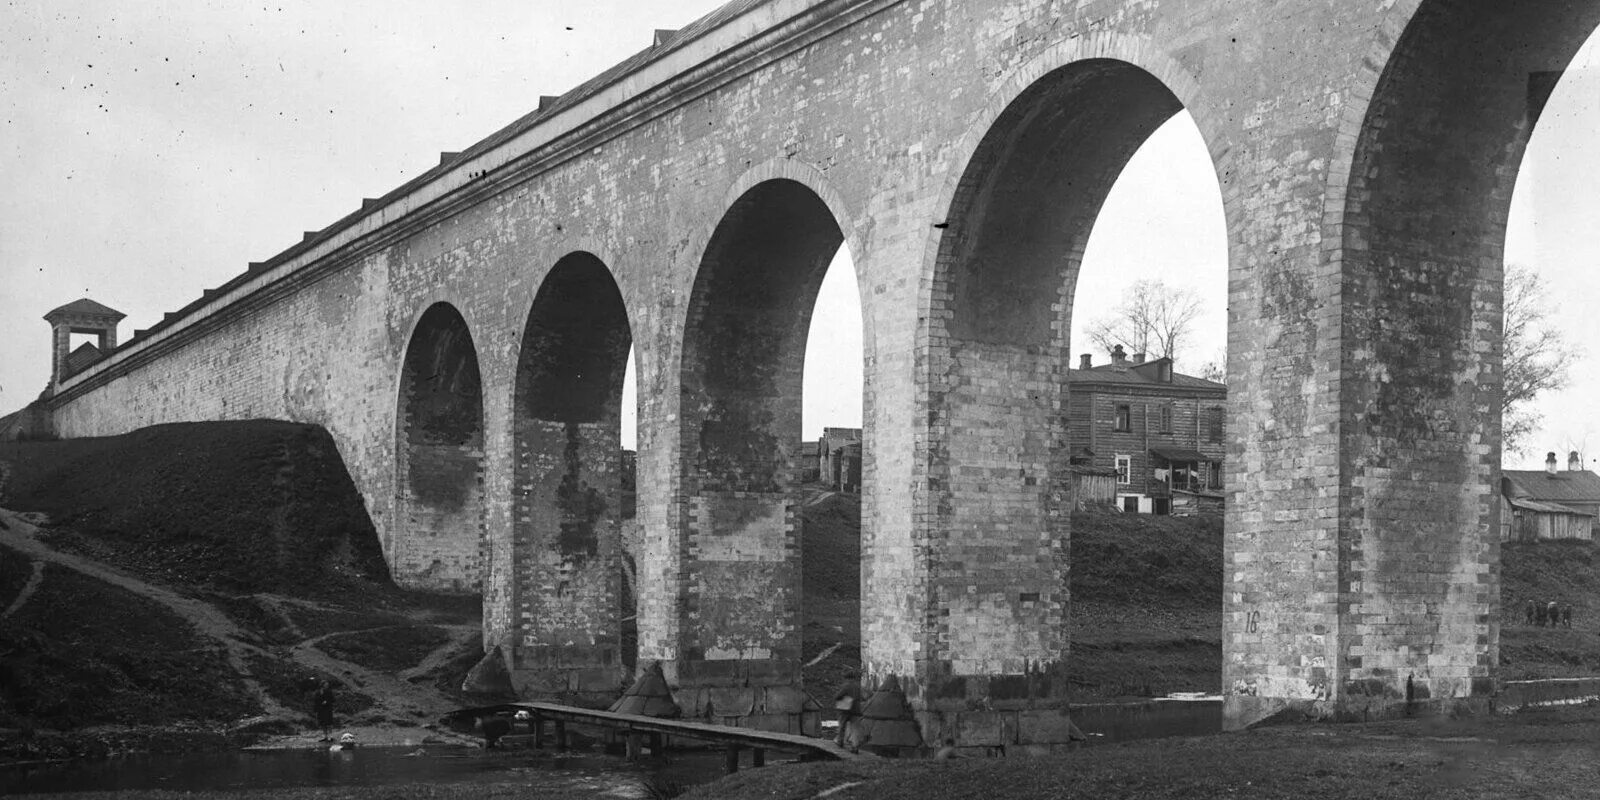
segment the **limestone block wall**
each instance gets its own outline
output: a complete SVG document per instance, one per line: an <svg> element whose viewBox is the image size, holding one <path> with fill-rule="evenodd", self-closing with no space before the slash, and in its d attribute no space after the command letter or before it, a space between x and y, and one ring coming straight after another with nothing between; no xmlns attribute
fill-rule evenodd
<svg viewBox="0 0 1600 800"><path fill-rule="evenodd" d="M517 626L512 677L527 681L523 689L537 696L577 697L607 702L625 681L618 621L620 617L620 461L615 424L584 424L518 419L518 466L525 478L515 502L513 576Z"/></svg>
<svg viewBox="0 0 1600 800"><path fill-rule="evenodd" d="M50 403L59 436L70 437L115 435L157 423L210 420L285 419L322 425L330 430L381 534L387 533L393 487L396 366L391 319L388 260L379 255L354 260L340 270L272 302L250 303L202 326L193 336L170 329L143 347L94 366L67 381ZM392 553L393 541L385 534L385 553Z"/></svg>
<svg viewBox="0 0 1600 800"><path fill-rule="evenodd" d="M924 717L926 734L998 742L1061 737L1070 543L1064 387L1077 264L1105 191L1148 132L1183 107L1207 142L1222 191L1230 245L1230 370L1224 668L1231 718L1244 722L1290 705L1329 715L1364 707L1414 676L1435 695L1471 699L1492 675L1494 579L1487 487L1495 464L1499 224L1527 119L1511 114L1518 76L1540 59L1557 63L1594 24L1587 4L1561 4L1517 23L1464 0L1371 4L1132 0L768 0L735 6L641 57L635 76L598 86L473 148L421 183L326 232L183 336L160 334L73 379L55 405L63 435L102 435L162 421L270 416L324 424L336 438L393 559L404 553L402 469L446 457L460 475L477 461L481 534L476 553L488 646L527 646L556 631L604 651L612 619L582 615L561 597L560 524L542 518L517 470L554 475L554 429L532 424L516 393L530 316L553 267L584 252L614 278L639 370L639 659L668 661L690 707L751 709L785 693L799 581L789 482L798 448L798 377L812 273L841 239L855 258L866 333L862 625L869 682L899 675ZM482 437L449 454L399 448L401 370L426 311L442 303L458 315L477 363ZM580 430L581 474L604 478L603 427ZM1488 77L1496 120L1479 131L1462 91ZM570 572L567 589L601 598L602 575ZM1517 32L1503 48L1474 55L1495 24ZM792 249L769 244L798 227L813 232ZM711 698L754 676L764 689Z"/></svg>

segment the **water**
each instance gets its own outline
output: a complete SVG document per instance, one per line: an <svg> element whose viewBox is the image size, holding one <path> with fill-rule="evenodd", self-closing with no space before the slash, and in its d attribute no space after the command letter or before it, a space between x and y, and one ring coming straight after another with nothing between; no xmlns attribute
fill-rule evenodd
<svg viewBox="0 0 1600 800"><path fill-rule="evenodd" d="M322 749L271 750L186 754L134 755L66 763L0 768L0 798L18 793L158 789L181 791L224 791L326 786L370 786L427 783L523 783L532 791L576 788L599 796L644 797L643 784L655 778L686 785L709 782L722 775L723 755L715 752L673 753L670 758L630 763L619 757L585 753L564 754L541 750L487 751L469 747L429 745L419 755L415 747L369 747L333 752Z"/></svg>
<svg viewBox="0 0 1600 800"><path fill-rule="evenodd" d="M418 755L416 747L365 747L336 753L321 749L246 751L188 754L137 755L23 767L0 767L0 798L19 793L158 789L197 791L255 790L323 786L371 786L428 783L520 783L536 790L578 789L593 795L626 798L646 797L643 786L652 779L690 785L711 782L723 774L723 754L717 751L672 752L668 758L630 763L617 756L538 750L486 751L464 746L428 745ZM1143 702L1074 705L1071 717L1093 744L1156 737L1215 734L1222 730L1222 705L1219 697L1194 700L1156 700ZM770 752L769 764L782 758Z"/></svg>
<svg viewBox="0 0 1600 800"><path fill-rule="evenodd" d="M1203 735L1220 733L1222 729L1222 703L1220 697L1213 696L1197 699L1161 699L1137 703L1119 703L1074 705L1071 710L1072 720L1088 738L1091 745L1096 743L1175 736Z"/></svg>

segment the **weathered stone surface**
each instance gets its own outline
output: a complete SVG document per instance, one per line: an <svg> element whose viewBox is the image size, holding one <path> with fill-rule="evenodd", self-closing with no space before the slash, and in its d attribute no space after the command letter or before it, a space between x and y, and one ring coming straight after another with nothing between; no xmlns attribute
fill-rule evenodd
<svg viewBox="0 0 1600 800"><path fill-rule="evenodd" d="M773 665L757 686L794 685L799 655L799 546L793 519L801 367L810 304L832 249L842 241L855 259L866 330L862 631L868 676L900 675L923 711L993 690L1066 664L1070 538L1064 384L1076 278L1084 244L1110 184L1146 135L1179 108L1189 111L1213 158L1230 244L1230 377L1223 691L1235 725L1284 710L1332 716L1423 686L1432 702L1469 701L1492 689L1499 631L1492 483L1499 459L1500 284L1505 215L1530 120L1528 76L1560 70L1600 19L1600 4L1402 0L1368 3L1147 0L852 1L764 0L683 29L625 79L600 81L457 156L418 182L291 248L60 384L50 403L61 436L107 435L159 422L267 417L323 424L335 437L403 584L484 592L486 643L562 669L601 669L616 655L614 462L599 452L615 421L611 387L623 333L635 349L640 391L637 537L639 657L663 660L671 687L703 709L701 686L738 687L744 661ZM544 345L587 342L566 317L534 308L547 284L560 297L594 299L595 358L566 359ZM602 398L599 417L576 420L562 396ZM615 303L598 300L600 270L615 281ZM423 416L460 436L418 436Z"/></svg>
<svg viewBox="0 0 1600 800"><path fill-rule="evenodd" d="M497 648L487 651L483 656L469 671L463 682L462 691L481 696L509 699L516 697L516 689L513 685L502 651Z"/></svg>

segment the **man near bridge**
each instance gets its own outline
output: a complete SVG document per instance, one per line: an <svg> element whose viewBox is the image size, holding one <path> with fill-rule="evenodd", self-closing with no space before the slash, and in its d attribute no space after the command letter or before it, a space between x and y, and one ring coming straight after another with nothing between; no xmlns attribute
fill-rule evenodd
<svg viewBox="0 0 1600 800"><path fill-rule="evenodd" d="M331 729L334 725L334 712L335 696L330 681L323 680L314 696L314 711L318 726L322 728L323 734L321 741L332 741Z"/></svg>

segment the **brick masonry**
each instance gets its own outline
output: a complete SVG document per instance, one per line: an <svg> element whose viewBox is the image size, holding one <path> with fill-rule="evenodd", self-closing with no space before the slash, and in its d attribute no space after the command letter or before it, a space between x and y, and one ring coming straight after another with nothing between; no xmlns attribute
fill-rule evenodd
<svg viewBox="0 0 1600 800"><path fill-rule="evenodd" d="M1497 641L1491 482L1498 462L1499 268L1507 202L1528 129L1527 73L1560 68L1597 21L1593 1L1499 10L1468 0L1241 2L1234 0L748 0L646 53L631 79L606 84L465 154L406 191L346 220L188 316L64 382L52 405L64 436L105 435L163 421L271 417L321 423L335 436L403 581L425 582L403 474L444 455L401 448L406 354L425 343L423 313L444 302L472 341L480 384L481 444L450 456L475 459L482 542L447 568L466 581L478 559L489 643L521 630L569 630L603 643L612 624L540 597L559 568L522 495L564 468L551 445L518 445L517 373L535 295L564 257L585 252L614 277L637 356L639 383L639 659L666 661L692 709L732 684L771 687L720 702L754 716L791 681L798 575L789 487L798 445L798 364L815 266L841 238L855 258L865 326L863 638L871 679L900 675L932 735L1058 741L1070 600L1064 389L1072 290L1085 236L1111 181L1146 134L1179 107L1189 109L1215 162L1230 241L1230 368L1224 668L1229 720L1241 725L1288 707L1326 716L1384 712L1409 678L1432 697L1471 702L1491 688ZM609 467L587 447L605 432L578 430L579 472L599 482Z"/></svg>
<svg viewBox="0 0 1600 800"><path fill-rule="evenodd" d="M518 690L530 696L605 707L626 680L621 642L622 479L618 429L622 388L631 336L620 292L605 265L591 253L576 253L561 260L542 285L522 335L514 412L514 466L510 617L500 622L514 627L497 641L510 648L508 661Z"/></svg>

